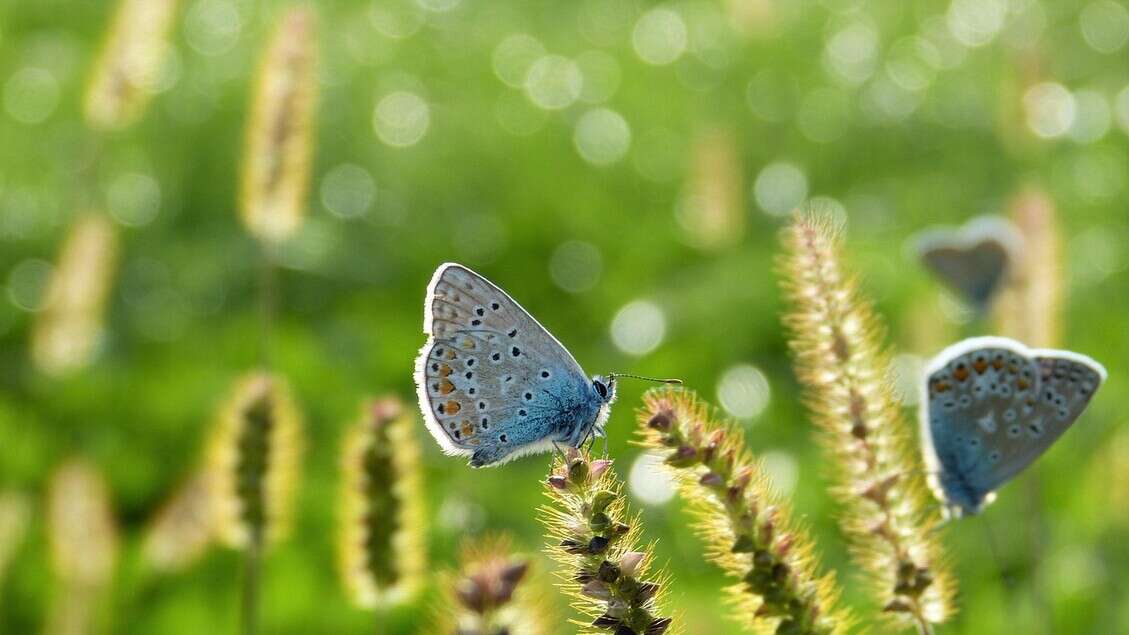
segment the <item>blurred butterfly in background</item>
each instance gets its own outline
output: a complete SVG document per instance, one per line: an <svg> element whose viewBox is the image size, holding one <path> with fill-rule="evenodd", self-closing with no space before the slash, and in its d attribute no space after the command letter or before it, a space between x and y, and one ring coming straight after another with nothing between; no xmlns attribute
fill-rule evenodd
<svg viewBox="0 0 1129 635"><path fill-rule="evenodd" d="M919 235L915 242L916 255L930 271L977 310L984 311L1007 279L1008 272L1021 256L1023 239L1017 227L1005 218L993 216L982 216L973 219L960 228L940 228L929 230Z"/></svg>
<svg viewBox="0 0 1129 635"><path fill-rule="evenodd" d="M483 277L460 264L445 263L436 270L427 291L424 310L424 331L429 337L416 359L415 371L418 399L428 430L447 454L469 456L471 467L497 466L520 456L552 450L556 444L578 447L593 436L601 438L616 394L616 374L588 378L570 353L509 295Z"/></svg>
<svg viewBox="0 0 1129 635"><path fill-rule="evenodd" d="M1087 356L1061 350L1033 350L1016 341L1000 337L969 338L945 349L926 366L921 413L923 453L934 493L957 515L975 514L992 498L993 492L1037 459L1079 417L1107 376L1103 366Z"/></svg>

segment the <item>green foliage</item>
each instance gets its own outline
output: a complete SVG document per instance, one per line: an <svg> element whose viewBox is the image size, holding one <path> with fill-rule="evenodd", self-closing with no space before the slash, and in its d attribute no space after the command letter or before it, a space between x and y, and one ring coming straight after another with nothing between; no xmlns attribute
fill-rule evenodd
<svg viewBox="0 0 1129 635"><path fill-rule="evenodd" d="M423 287L440 261L461 260L503 286L559 338L591 374L610 370L679 377L703 395L713 395L728 368L751 363L767 376L772 396L764 412L744 419L749 448L791 458L799 476L790 504L808 523L827 570L851 570L788 359L772 265L783 220L761 206L775 190L768 167L783 161L800 169L806 194L849 217L851 267L863 278L905 367L938 349L919 344L937 333L982 334L992 329L955 305L904 253L905 239L926 226L998 211L1027 182L1044 189L1059 209L1066 304L1060 345L1093 355L1110 368L1110 384L1068 434L985 513L1002 540L994 557L979 521L955 523L944 538L961 589L960 610L944 633L1129 632L1129 533L1122 506L1108 503L1121 488L1092 474L1124 474L1124 454L1101 452L1125 421L1118 396L1126 393L1129 231L1123 203L1129 186L1122 90L1129 78L1123 55L1093 49L1081 18L1088 3L1010 2L992 41L967 47L951 36L951 7L1003 6L1001 2L687 1L663 5L684 18L689 49L669 66L647 65L634 50L633 28L650 3L619 1L529 2L318 1L321 80L308 214L295 240L281 246L272 369L288 379L307 424L307 453L295 495L293 532L263 564L262 631L283 634L373 632L372 613L351 607L334 570L339 449L360 395L391 390L412 403L411 362L421 343ZM174 56L143 116L129 128L92 135L83 126L83 94L114 9L111 2L39 0L0 4L0 491L16 490L37 501L28 533L0 585L0 632L40 632L52 596L41 501L49 473L77 452L96 463L108 481L122 533L123 559L137 547L152 516L198 464L213 413L235 379L257 364L259 358L258 247L237 218L239 176L253 75L279 13L268 4L237 0L182 0L171 34ZM29 356L36 290L74 219L89 207L104 209L119 225L119 265L95 359L88 368L57 380L34 371ZM505 528L527 554L544 540L535 515L548 458L527 458L494 470L471 471L439 451L419 425L431 561L450 566L463 537ZM116 633L232 633L238 622L238 556L215 548L184 572L154 578L123 567L108 602ZM534 36L549 53L575 58L595 49L616 60L620 81L601 104L579 101L557 112L539 109L495 72L498 44L516 32ZM640 506L657 558L678 582L669 604L689 632L724 632L733 626L718 607L725 576L707 563L680 510ZM700 130L721 130L732 141L743 230L721 246L701 247L686 224L685 192L711 191L687 182ZM600 168L581 157L575 139L582 115L598 107L614 110L629 124L631 144L622 160ZM1070 108L1085 125L1057 138L1038 138L1027 124L1024 94L1042 81L1085 93ZM397 90L418 94L429 106L429 129L414 146L387 146L372 128L376 105ZM636 357L616 347L608 329L620 308L638 298L654 303L666 318L663 340L652 352ZM629 429L643 386L624 381L609 423L610 452L626 476L636 453ZM417 606L386 615L386 631L408 633L423 621ZM843 603L866 607L867 591L845 584ZM730 26L729 6L744 10L743 29Z"/></svg>

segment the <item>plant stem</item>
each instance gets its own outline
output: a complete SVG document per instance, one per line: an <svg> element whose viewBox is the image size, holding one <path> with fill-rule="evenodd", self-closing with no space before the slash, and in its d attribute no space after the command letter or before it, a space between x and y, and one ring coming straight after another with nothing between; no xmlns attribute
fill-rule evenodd
<svg viewBox="0 0 1129 635"><path fill-rule="evenodd" d="M250 542L245 550L242 602L242 635L256 635L258 628L259 579L261 559L261 552L260 539L256 535Z"/></svg>
<svg viewBox="0 0 1129 635"><path fill-rule="evenodd" d="M265 368L271 368L271 342L277 304L278 293L277 288L277 274L275 264L275 248L270 242L259 240L260 254L260 278L259 283L260 305L260 363Z"/></svg>

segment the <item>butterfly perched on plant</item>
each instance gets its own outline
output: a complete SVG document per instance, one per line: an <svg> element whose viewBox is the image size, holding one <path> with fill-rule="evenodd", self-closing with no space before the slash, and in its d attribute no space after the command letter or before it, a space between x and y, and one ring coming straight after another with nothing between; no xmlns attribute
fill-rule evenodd
<svg viewBox="0 0 1129 635"><path fill-rule="evenodd" d="M562 344L504 291L467 267L448 262L436 269L427 291L424 310L424 331L429 337L416 359L415 378L420 406L429 431L447 454L470 456L470 466L481 467L501 464L523 455L552 450L556 445L578 447L591 437L604 437L604 426L616 395L616 374L588 377Z"/></svg>
<svg viewBox="0 0 1129 635"><path fill-rule="evenodd" d="M924 455L934 493L953 511L963 514L976 514L998 488L1027 467L1077 420L1107 376L1103 366L1089 357L1068 351L1026 348L1022 343L1002 337L979 337L964 340L942 351L927 365L920 408Z"/></svg>
<svg viewBox="0 0 1129 635"><path fill-rule="evenodd" d="M973 219L960 228L938 228L924 232L915 241L916 253L923 264L945 284L978 310L985 310L1007 280L1008 273L1021 255L1023 239L1018 229L1009 221L1001 217L982 216Z"/></svg>

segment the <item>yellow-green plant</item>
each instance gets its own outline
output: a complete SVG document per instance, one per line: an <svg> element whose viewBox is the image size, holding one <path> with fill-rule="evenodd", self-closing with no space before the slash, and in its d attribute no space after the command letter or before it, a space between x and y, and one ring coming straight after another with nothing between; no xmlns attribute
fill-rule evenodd
<svg viewBox="0 0 1129 635"><path fill-rule="evenodd" d="M889 355L883 342L884 331L877 315L840 262L841 228L820 214L806 213L798 215L783 233L785 253L781 261L782 285L791 306L784 320L790 331L796 372L805 389L807 403L831 463L832 493L840 504L840 527L850 542L855 562L865 571L873 596L896 624L930 632L933 624L944 622L954 611L954 582L943 557L937 529L941 512L927 494L924 468L911 440L912 425L905 417L893 393Z"/></svg>
<svg viewBox="0 0 1129 635"><path fill-rule="evenodd" d="M839 634L847 632L853 620L837 604L840 593L832 574L820 576L810 537L794 525L788 504L773 493L767 478L746 447L740 429L711 417L709 407L688 390L665 386L648 392L638 416L643 445L659 453L676 478L682 498L689 503L698 520L696 528L707 545L707 556L737 582L727 590L736 608L732 616L751 632L805 635Z"/></svg>
<svg viewBox="0 0 1129 635"><path fill-rule="evenodd" d="M427 531L421 487L421 470L418 445L414 433L418 422L396 397L365 401L358 420L346 434L341 455L341 489L339 499L340 524L338 546L339 566L342 582L354 604L364 608L377 608L410 599L422 585L426 560L425 548Z"/></svg>
<svg viewBox="0 0 1129 635"><path fill-rule="evenodd" d="M1011 216L1023 239L1022 253L1014 254L1007 283L996 306L995 314L1000 333L1019 340L1032 347L1055 347L1060 346L1062 290L1062 266L1060 238L1053 199L1044 191L1032 185L1018 193L1011 202Z"/></svg>
<svg viewBox="0 0 1129 635"><path fill-rule="evenodd" d="M68 635L74 633L96 633L105 630L105 613L101 612L105 595L113 579L117 563L120 538L107 484L99 470L85 459L75 458L67 461L56 469L50 478L46 508L47 534L55 580L53 603L44 632L53 635Z"/></svg>
<svg viewBox="0 0 1129 635"><path fill-rule="evenodd" d="M540 517L549 532L548 552L561 566L557 573L563 582L562 587L573 600L573 607L592 618L591 622L574 622L588 633L614 632L622 635L660 635L670 628L673 619L662 616L662 599L667 580L664 574L648 575L653 553L651 548L640 546L641 523L638 516L630 516L620 482L611 468L611 460L592 460L587 453L569 447L565 455L556 458L545 489L553 504L540 507Z"/></svg>
<svg viewBox="0 0 1129 635"><path fill-rule="evenodd" d="M158 90L161 71L170 45L168 36L175 19L178 0L120 0L93 69L84 98L84 113L87 124L96 129L118 129L129 125L140 117L151 98Z"/></svg>
<svg viewBox="0 0 1129 635"><path fill-rule="evenodd" d="M433 632L454 635L547 635L553 632L552 611L549 604L539 592L537 577L531 572L532 562L528 557L514 553L510 539L503 537L488 537L483 539L464 542L461 550L460 569L457 573L444 576L443 599L437 608L437 625Z"/></svg>
<svg viewBox="0 0 1129 635"><path fill-rule="evenodd" d="M142 553L146 561L155 571L174 572L186 568L199 559L213 542L214 536L213 508L210 497L209 472L205 469L201 469L191 476L174 491L148 524L142 544Z"/></svg>
<svg viewBox="0 0 1129 635"><path fill-rule="evenodd" d="M298 478L302 445L301 418L285 380L269 373L256 372L239 380L230 398L220 410L210 444L207 468L213 519L218 538L227 546L242 550L245 556L243 612L245 633L255 633L257 624L258 588L260 561L263 551L285 537L290 525L293 494Z"/></svg>
<svg viewBox="0 0 1129 635"><path fill-rule="evenodd" d="M22 543L26 534L31 515L31 504L26 495L16 490L5 490L0 492L0 590L2 590L4 580L9 566Z"/></svg>
<svg viewBox="0 0 1129 635"><path fill-rule="evenodd" d="M32 335L31 349L32 359L39 369L50 375L62 375L84 368L93 357L102 334L103 314L112 284L117 260L117 232L114 224L105 214L90 212L76 218L63 244L46 290L44 309L37 314Z"/></svg>
<svg viewBox="0 0 1129 635"><path fill-rule="evenodd" d="M246 130L245 150L242 169L241 216L248 231L262 242L275 243L290 237L301 225L309 182L314 140L313 131L317 86L315 17L312 8L295 6L288 9L281 19L261 61Z"/></svg>

